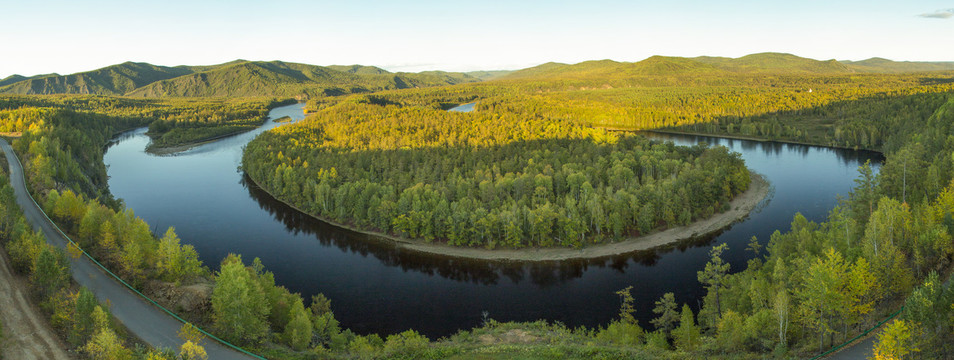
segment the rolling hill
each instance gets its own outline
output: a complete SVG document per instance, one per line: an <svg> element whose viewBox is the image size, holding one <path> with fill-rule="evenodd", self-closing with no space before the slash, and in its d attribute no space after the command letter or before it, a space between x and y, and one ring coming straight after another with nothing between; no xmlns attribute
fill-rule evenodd
<svg viewBox="0 0 954 360"><path fill-rule="evenodd" d="M825 74L850 73L854 71L850 67L834 60L822 61L799 57L791 54L769 53L760 53L737 58L711 57L698 57L694 58L654 56L638 62L631 63L608 60L588 61L575 64L547 63L534 67L513 72L503 77L505 79L544 79L565 78L576 79L663 76L701 76L706 75L721 76L735 74Z"/></svg>
<svg viewBox="0 0 954 360"><path fill-rule="evenodd" d="M418 87L436 86L478 81L480 80L467 74L434 71L421 73L390 73L380 68L358 65L326 67L277 61L253 61L238 60L222 64L207 66L184 66L168 67L129 62L87 72L68 75L56 75L27 78L15 75L3 80L4 85L0 87L0 93L15 94L84 94L141 97L200 97L255 96L295 96L302 97Z"/></svg>
<svg viewBox="0 0 954 360"><path fill-rule="evenodd" d="M337 71L356 74L363 75L373 75L388 74L389 72L383 69L376 67L372 66L357 65L331 65L326 67Z"/></svg>
<svg viewBox="0 0 954 360"><path fill-rule="evenodd" d="M33 77L9 84L0 88L0 92L14 94L64 94L121 95L140 87L157 81L181 76L193 72L187 67L170 67L158 66L145 63L127 62L91 71L67 75L57 75Z"/></svg>
<svg viewBox="0 0 954 360"><path fill-rule="evenodd" d="M826 74L849 73L854 72L851 68L835 60L823 61L799 57L791 54L781 53L758 53L736 58L714 57L697 57L692 60L712 65L725 70L737 73L757 73L802 74Z"/></svg>
<svg viewBox="0 0 954 360"><path fill-rule="evenodd" d="M880 58L857 61L816 60L783 53L759 53L736 58L702 56L693 58L654 56L638 62L619 62L611 60L597 60L571 64L552 62L516 71L477 71L468 73L433 71L414 73L392 73L374 66L354 65L319 66L278 61L255 61L237 60L217 65L165 67L144 63L128 62L91 71L67 75L48 74L29 77L14 74L0 81L0 94L84 94L141 97L198 97L271 96L305 98L395 89L438 86L494 80L592 81L624 80L624 86L639 85L655 85L676 81L695 80L711 82L734 75L752 76L773 75L831 75L857 73L892 73L938 71L954 71L954 62L897 62Z"/></svg>
<svg viewBox="0 0 954 360"><path fill-rule="evenodd" d="M858 72L886 73L923 72L934 71L954 71L954 62L910 62L906 61L898 62L882 58L874 58L858 61L840 61Z"/></svg>

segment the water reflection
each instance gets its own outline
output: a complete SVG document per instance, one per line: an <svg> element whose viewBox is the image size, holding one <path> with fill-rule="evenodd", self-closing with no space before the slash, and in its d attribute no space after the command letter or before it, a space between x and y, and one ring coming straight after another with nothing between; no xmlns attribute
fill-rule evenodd
<svg viewBox="0 0 954 360"><path fill-rule="evenodd" d="M724 231L720 231L707 236L688 239L654 249L598 258L557 261L538 261L480 260L438 255L403 249L388 240L338 227L307 215L276 199L253 183L247 175L242 175L241 185L246 188L250 197L256 200L260 208L266 211L285 226L286 231L296 235L303 234L312 236L322 245L335 247L345 252L367 256L372 256L388 267L397 267L404 271L413 271L432 276L436 275L447 279L483 285L497 285L503 277L516 284L526 281L544 288L559 285L581 277L589 267L609 268L620 274L625 274L631 263L652 267L663 255L677 250L682 252L691 247L707 246Z"/></svg>
<svg viewBox="0 0 954 360"><path fill-rule="evenodd" d="M159 229L174 225L183 243L194 245L203 261L214 269L228 253L241 254L245 260L259 257L276 278L277 283L308 298L320 292L328 296L341 325L359 333L391 334L412 328L431 337L445 336L480 323L483 310L499 321L543 319L562 322L572 327L604 325L617 315L619 303L614 291L633 285L637 317L642 324L650 323L654 301L667 292L675 293L676 300L695 306L704 293L695 276L707 261L710 246L728 242L730 249L723 255L734 271L743 269L751 254L743 249L753 235L764 243L776 229L787 229L795 212L801 212L811 221L822 221L839 194L846 195L857 175L857 166L869 159L878 160L877 154L766 142L700 137L646 134L652 138L684 144L707 143L725 145L742 154L747 166L764 175L776 190L774 198L749 217L718 234L679 242L662 248L597 259L543 262L482 261L424 254L396 248L393 244L323 223L282 204L248 182L236 169L240 164L243 146L255 135L276 125L271 122L252 132L206 144L168 158L143 153L148 141L142 130L121 135L106 153L110 189L141 217ZM287 115L301 119L301 105L273 109L272 119Z"/></svg>

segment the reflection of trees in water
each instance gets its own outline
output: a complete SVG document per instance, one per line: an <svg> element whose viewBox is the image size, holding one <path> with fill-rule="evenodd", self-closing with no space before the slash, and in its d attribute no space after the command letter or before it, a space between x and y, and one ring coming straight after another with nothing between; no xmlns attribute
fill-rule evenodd
<svg viewBox="0 0 954 360"><path fill-rule="evenodd" d="M743 150L749 152L760 151L769 156L782 154L783 151L807 157L812 150L829 152L834 154L836 158L846 165L862 164L869 159L872 164L881 164L884 160L884 156L880 152L865 150L853 150L810 145L797 144L773 141L759 141L723 138L701 135L691 135L660 133L643 131L639 133L653 139L694 144L700 142L705 142L709 144L720 144L732 148L737 144Z"/></svg>
<svg viewBox="0 0 954 360"><path fill-rule="evenodd" d="M620 273L625 273L632 262L652 267L663 255L676 249L682 251L694 246L706 246L717 234L700 239L690 239L657 249L601 258L538 262L504 261L492 261L462 258L429 254L400 248L387 240L381 240L372 236L337 227L300 212L277 200L243 176L241 183L262 208L284 224L287 231L297 235L301 233L312 235L323 245L336 247L346 252L373 256L387 266L400 268L405 271L413 271L433 276L438 276L456 281L487 285L495 285L505 278L516 284L528 280L541 287L556 286L581 277L589 267L610 268Z"/></svg>

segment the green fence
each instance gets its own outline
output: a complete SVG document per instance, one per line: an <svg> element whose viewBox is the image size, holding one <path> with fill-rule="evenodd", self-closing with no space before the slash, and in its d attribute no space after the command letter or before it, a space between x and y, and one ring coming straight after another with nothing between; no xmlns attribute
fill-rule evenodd
<svg viewBox="0 0 954 360"><path fill-rule="evenodd" d="M868 335L873 331L879 328L884 324L889 321L893 319L903 311L904 307L902 306L900 310L892 314L888 317L881 321L873 327L866 330L853 338L848 340L841 344L821 354L814 357L810 360L815 360L824 357L841 349L847 345L858 339Z"/></svg>
<svg viewBox="0 0 954 360"><path fill-rule="evenodd" d="M80 247L53 222L39 205L27 188L27 194L34 204L52 225L54 229L58 232L72 245L81 251L83 255L91 261L101 269L130 290L177 320L185 324L188 322L133 287L108 269ZM208 337L228 347L257 359L267 360L263 357L252 353L220 338L198 327L194 327ZM21 170L21 177L26 186L25 170L24 172L22 164L16 154L12 153L18 164Z"/></svg>

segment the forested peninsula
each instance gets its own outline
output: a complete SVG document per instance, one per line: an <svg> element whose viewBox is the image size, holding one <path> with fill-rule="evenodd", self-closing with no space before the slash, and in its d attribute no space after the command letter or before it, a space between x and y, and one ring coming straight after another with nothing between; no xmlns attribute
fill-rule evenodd
<svg viewBox="0 0 954 360"><path fill-rule="evenodd" d="M0 178L0 239L15 269L35 284L34 296L72 349L91 358L176 358L174 350L136 347L91 292L69 283L69 256L83 248L139 291L156 282L170 288L208 289L204 310L182 314L188 321L268 358L513 358L810 358L896 315L885 327L873 351L882 357L916 354L928 358L950 358L954 352L954 290L948 280L954 255L954 72L909 72L911 64L821 62L782 54L758 54L736 59L655 57L636 63L598 61L575 64L547 64L506 74L492 81L389 87L395 76L378 77L383 87L361 87L362 80L347 74L334 90L316 82L298 87L240 87L257 98L230 97L229 84L269 84L235 80L198 84L180 76L208 77L213 68L160 69L102 86L107 93L164 97L143 99L86 95L94 78L52 77L13 79L0 87L3 92L31 92L31 84L61 95L0 95L0 130L12 136L33 195L53 220L78 241L69 251L48 246L19 213L5 175ZM620 315L606 326L571 328L557 322L499 322L487 317L480 326L434 341L412 330L396 334L356 334L337 323L331 300L319 294L308 300L280 285L260 261L229 255L214 272L170 229L157 232L109 193L102 149L115 133L156 123L168 125L167 133L204 133L180 130L222 114L223 123L259 118L268 108L292 97L307 98L312 117L262 134L247 147L242 168L278 198L330 219L426 240L500 250L559 245L576 249L697 220L734 207L730 201L754 187L753 177L735 153L705 145L679 147L604 128L649 129L656 128L878 150L887 156L879 174L862 165L854 189L818 224L796 214L789 227L750 244L751 256L743 268L733 268L722 258L726 245L714 246L697 278L707 291L696 309L666 293L651 309L635 309L629 289L620 289ZM449 105L477 101L474 113L447 113ZM185 326L181 335L197 342L179 351L195 351L200 340ZM651 310L655 318L641 325L632 314ZM120 79L131 72L106 72L103 79ZM269 67L243 62L235 70ZM274 64L285 73L300 67ZM172 308L178 299L160 299Z"/></svg>
<svg viewBox="0 0 954 360"><path fill-rule="evenodd" d="M578 123L549 119L539 114L509 113L502 116L485 112L455 113L432 108L387 106L346 101L319 112L307 120L266 133L247 146L242 165L251 178L280 199L317 216L364 229L405 238L490 249L559 246L579 248L616 239L645 235L661 227L685 226L698 219L729 210L731 199L749 188L750 174L737 154L731 154L724 148L701 145L687 148L649 141L642 137L590 128Z"/></svg>

